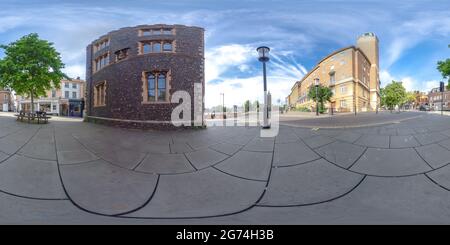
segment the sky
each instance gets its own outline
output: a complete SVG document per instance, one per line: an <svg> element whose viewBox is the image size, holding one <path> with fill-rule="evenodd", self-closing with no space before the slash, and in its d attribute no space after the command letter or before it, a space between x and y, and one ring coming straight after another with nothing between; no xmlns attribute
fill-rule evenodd
<svg viewBox="0 0 450 245"><path fill-rule="evenodd" d="M392 1L326 0L313 1L291 0L203 0L127 1L105 0L86 1L24 0L20 1L0 0L0 44L7 44L33 31L54 44L66 65L65 72L72 77L85 78L86 46L100 36L118 28L143 24L181 24L205 27L205 40L206 108L222 104L221 92L225 94L225 106L242 105L245 100L261 100L263 92L262 65L257 59L256 47L264 45L271 48L270 60L267 64L268 89L272 94L273 103L284 102L295 82L299 80L323 58L333 51L355 44L357 36L366 32L374 32L380 40L380 76L382 87L393 80L401 80L407 90L427 91L437 86L442 77L436 69L436 62L450 57L450 0L421 1L417 0ZM4 54L0 50L0 59Z"/></svg>

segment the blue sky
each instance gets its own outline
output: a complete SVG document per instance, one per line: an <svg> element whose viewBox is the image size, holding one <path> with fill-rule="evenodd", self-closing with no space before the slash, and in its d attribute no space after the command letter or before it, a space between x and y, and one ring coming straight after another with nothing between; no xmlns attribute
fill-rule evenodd
<svg viewBox="0 0 450 245"><path fill-rule="evenodd" d="M450 57L450 50L447 46L450 42L450 1L446 0L420 1L416 0L402 1L365 1L349 0L345 1L333 0L324 1L230 0L209 0L121 1L108 0L84 1L42 1L34 0L22 1L0 0L0 43L5 44L13 41L30 32L37 32L41 37L54 42L66 65L66 73L72 77L85 76L85 49L88 43L111 30L127 26L158 23L196 25L206 29L206 107L221 103L220 93L225 91L225 101L226 105L241 104L246 99L254 100L262 97L261 64L257 61L255 48L263 44L272 48L271 60L268 64L268 87L272 94L275 102L279 99L284 100L296 80L298 80L322 58L334 50L354 44L358 35L365 32L374 32L380 40L380 75L383 85L393 79L402 80L408 90L419 90L426 91L436 86L441 77L436 68L436 61Z"/></svg>

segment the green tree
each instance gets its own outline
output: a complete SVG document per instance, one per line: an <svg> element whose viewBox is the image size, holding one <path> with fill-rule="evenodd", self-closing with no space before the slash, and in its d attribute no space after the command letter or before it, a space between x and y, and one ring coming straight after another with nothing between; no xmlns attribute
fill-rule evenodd
<svg viewBox="0 0 450 245"><path fill-rule="evenodd" d="M404 99L403 104L413 104L413 106L415 106L414 103L416 100L416 93L412 91L408 91L410 92L406 92Z"/></svg>
<svg viewBox="0 0 450 245"><path fill-rule="evenodd" d="M319 104L319 112L322 113L325 111L324 104L325 100L326 101L330 102L331 98L333 95L333 94L330 88L325 86L319 85L319 87L317 89L317 94L315 86L311 86L308 92L308 98L314 101L318 100Z"/></svg>
<svg viewBox="0 0 450 245"><path fill-rule="evenodd" d="M381 94L382 98L381 99L382 103L386 106L392 111L395 106L399 106L399 107L404 104L406 99L405 99L407 94L405 89L403 86L401 81L397 82L393 80L391 84L386 85Z"/></svg>
<svg viewBox="0 0 450 245"><path fill-rule="evenodd" d="M253 105L253 109L254 107L258 113L259 111L260 106L259 101L255 100L257 101L254 101Z"/></svg>
<svg viewBox="0 0 450 245"><path fill-rule="evenodd" d="M45 95L47 90L60 87L60 80L64 78L69 79L61 70L64 66L61 60L60 55L53 46L53 43L40 39L37 33L33 33L23 37L18 40L7 45L0 45L0 48L4 49L5 57L0 60L0 87L8 87L12 89L19 95L31 98L31 109L34 113L34 98Z"/></svg>
<svg viewBox="0 0 450 245"><path fill-rule="evenodd" d="M250 110L250 108L251 102L248 100L247 99L244 103L244 112L249 112Z"/></svg>
<svg viewBox="0 0 450 245"><path fill-rule="evenodd" d="M447 89L450 90L450 59L446 59L445 61L438 61L437 66L438 71L443 75L441 76L445 79L448 79ZM450 48L450 44L448 47Z"/></svg>

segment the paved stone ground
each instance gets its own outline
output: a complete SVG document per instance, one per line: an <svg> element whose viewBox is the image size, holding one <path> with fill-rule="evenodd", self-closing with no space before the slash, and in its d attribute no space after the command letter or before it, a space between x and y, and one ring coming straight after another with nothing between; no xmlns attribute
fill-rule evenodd
<svg viewBox="0 0 450 245"><path fill-rule="evenodd" d="M450 117L420 113L403 113L396 115L383 114L374 121L395 122L371 127L314 129L296 126L281 126L279 135L274 138L260 138L257 127L211 127L205 130L189 130L170 132L127 130L67 120L56 120L47 125L30 125L16 122L12 117L0 116L0 223L7 224L85 224L273 224L385 224L450 223ZM346 123L358 125L368 116L361 115Z"/></svg>

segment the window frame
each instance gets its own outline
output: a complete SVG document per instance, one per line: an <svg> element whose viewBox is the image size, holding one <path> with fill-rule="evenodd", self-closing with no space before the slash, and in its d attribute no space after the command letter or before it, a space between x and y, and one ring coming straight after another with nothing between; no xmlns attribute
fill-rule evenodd
<svg viewBox="0 0 450 245"><path fill-rule="evenodd" d="M107 82L105 81L104 81L97 83L94 87L93 95L94 103L94 107L102 107L106 106L107 88Z"/></svg>
<svg viewBox="0 0 450 245"><path fill-rule="evenodd" d="M142 72L143 90L142 98L143 96L142 104L154 104L171 103L170 100L171 96L170 91L170 81L171 79L170 70L156 70L154 71L146 71ZM165 88L164 86L165 93L164 100L160 100L160 94L159 81L161 74L165 74L165 84L164 82ZM153 75L154 79L154 84L153 88L154 92L154 100L150 100L149 91L150 91L149 86L149 79L150 75Z"/></svg>

